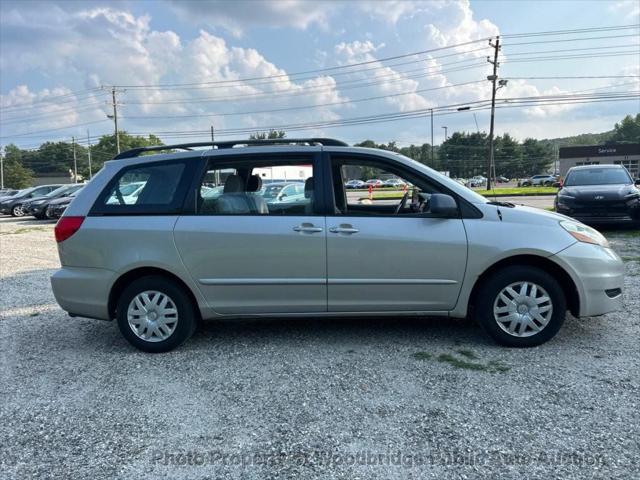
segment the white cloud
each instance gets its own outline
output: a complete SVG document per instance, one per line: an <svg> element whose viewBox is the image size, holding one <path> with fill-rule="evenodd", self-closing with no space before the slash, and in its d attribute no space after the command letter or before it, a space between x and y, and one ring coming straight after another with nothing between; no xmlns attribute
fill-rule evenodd
<svg viewBox="0 0 640 480"><path fill-rule="evenodd" d="M273 27L281 27L286 26L304 30L311 25L325 26L331 2L312 2L300 0L280 0L271 2L265 1L246 2L229 0L216 1L196 0L169 0L170 5L182 18L199 26L216 27L221 27L237 36L241 35L247 26L263 25Z"/></svg>
<svg viewBox="0 0 640 480"><path fill-rule="evenodd" d="M119 95L123 128L132 131L195 129L207 128L212 123L223 129L231 121L234 127L243 126L304 122L338 118L335 107L235 116L231 118L199 116L205 114L268 110L302 105L316 105L346 101L338 92L336 82L331 76L303 77L299 80L291 79L286 71L269 61L256 49L231 46L222 38L203 30L193 39L184 42L174 31L156 31L150 27L149 18L110 8L97 7L92 9L69 12L58 10L49 20L53 28L62 33L42 49L42 39L47 38L48 26L34 22L31 28L36 34L29 40L13 43L8 56L3 55L1 61L3 66L26 56L30 62L15 63L16 67L28 71L39 69L50 72L54 78L73 78L75 83L82 82L86 88L115 84L125 87L125 92ZM2 107L33 106L28 113L34 120L22 125L11 122L3 126L3 135L59 127L76 123L105 119L107 96L101 92L78 98L72 96L65 100L63 108L40 100L55 93L45 90L34 93L23 84L0 97ZM175 84L196 84L180 89L169 88L137 89L136 85ZM13 21L20 26L25 25L38 15L34 10ZM27 116L14 107L3 118L15 119ZM164 115L197 115L191 118L151 120ZM234 101L208 102L208 100L233 97ZM71 90L66 87L55 91L56 96ZM138 116L147 116L149 121L134 119ZM88 103L100 104L88 109ZM240 81L249 78L258 78L254 81ZM294 96L277 96L283 92Z"/></svg>

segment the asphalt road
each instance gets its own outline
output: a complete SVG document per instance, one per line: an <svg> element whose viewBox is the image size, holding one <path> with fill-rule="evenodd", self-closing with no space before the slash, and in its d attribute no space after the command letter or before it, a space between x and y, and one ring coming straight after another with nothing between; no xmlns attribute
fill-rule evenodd
<svg viewBox="0 0 640 480"><path fill-rule="evenodd" d="M607 234L627 263L623 311L597 318L568 319L557 337L543 346L522 350L501 348L491 343L472 321L437 318L275 319L208 322L180 349L163 355L144 354L127 345L112 322L70 318L54 304L48 276L59 266L50 223L0 218L0 479L58 478L125 479L185 478L194 479L338 478L351 479L504 478L631 479L640 471L638 432L640 421L640 315L640 233L616 232Z"/></svg>

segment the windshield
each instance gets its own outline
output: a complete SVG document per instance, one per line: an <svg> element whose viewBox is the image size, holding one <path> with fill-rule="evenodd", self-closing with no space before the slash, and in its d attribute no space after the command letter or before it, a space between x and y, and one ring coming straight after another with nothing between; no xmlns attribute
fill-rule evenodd
<svg viewBox="0 0 640 480"><path fill-rule="evenodd" d="M64 185L53 190L44 196L50 198L62 193L71 188L69 185Z"/></svg>
<svg viewBox="0 0 640 480"><path fill-rule="evenodd" d="M591 169L583 169L570 171L564 184L566 186L578 186L601 185L628 184L632 183L630 176L625 169L619 168L595 168Z"/></svg>

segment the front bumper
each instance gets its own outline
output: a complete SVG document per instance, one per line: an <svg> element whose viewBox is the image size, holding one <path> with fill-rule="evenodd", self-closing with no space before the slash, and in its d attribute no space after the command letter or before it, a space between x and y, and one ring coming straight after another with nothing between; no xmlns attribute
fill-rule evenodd
<svg viewBox="0 0 640 480"><path fill-rule="evenodd" d="M54 296L62 309L73 315L99 319L110 320L108 310L108 296L112 286L115 273L107 269L95 268L65 267L52 274L51 283Z"/></svg>
<svg viewBox="0 0 640 480"><path fill-rule="evenodd" d="M586 224L605 224L610 225L640 223L640 200L636 199L628 200L612 201L604 203L584 203L573 201L560 201L556 198L555 208L558 213L571 217Z"/></svg>
<svg viewBox="0 0 640 480"><path fill-rule="evenodd" d="M585 243L577 242L550 258L561 265L571 276L577 288L580 302L579 317L601 315L622 309L623 304L622 293L624 278L624 264L618 255L611 249Z"/></svg>

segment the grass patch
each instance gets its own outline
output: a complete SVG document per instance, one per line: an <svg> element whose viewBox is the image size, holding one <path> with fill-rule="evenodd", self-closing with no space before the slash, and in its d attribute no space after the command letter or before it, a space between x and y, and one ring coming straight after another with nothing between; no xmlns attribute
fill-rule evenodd
<svg viewBox="0 0 640 480"><path fill-rule="evenodd" d="M479 359L479 358L473 351L464 349L460 349L462 350L457 350L457 353L465 357L470 359L475 360Z"/></svg>
<svg viewBox="0 0 640 480"><path fill-rule="evenodd" d="M499 361L489 361L487 365L488 366L490 371L502 373L506 372L510 370L510 368Z"/></svg>
<svg viewBox="0 0 640 480"><path fill-rule="evenodd" d="M640 256L624 256L622 257L621 257L624 262L640 262Z"/></svg>
<svg viewBox="0 0 640 480"><path fill-rule="evenodd" d="M413 354L413 357L418 360L424 361L432 359L433 356L429 353L421 351Z"/></svg>
<svg viewBox="0 0 640 480"><path fill-rule="evenodd" d="M476 193L485 196L519 196L542 195L554 195L558 192L558 188L554 187L516 187L512 188L499 188L491 190L476 190Z"/></svg>
<svg viewBox="0 0 640 480"><path fill-rule="evenodd" d="M484 371L492 373L503 373L509 371L510 367L506 366L502 362L494 360L484 363L478 362L480 359L472 350L460 349L456 351L458 356L448 353L441 354L436 357L428 352L420 351L413 354L412 357L417 360L426 361L434 359L441 363L446 363L455 368L476 371Z"/></svg>
<svg viewBox="0 0 640 480"><path fill-rule="evenodd" d="M473 363L468 361L457 358L450 354L441 354L437 357L437 361L443 363L447 363L456 368L463 369L482 371L486 371L488 366L481 364L477 363Z"/></svg>

